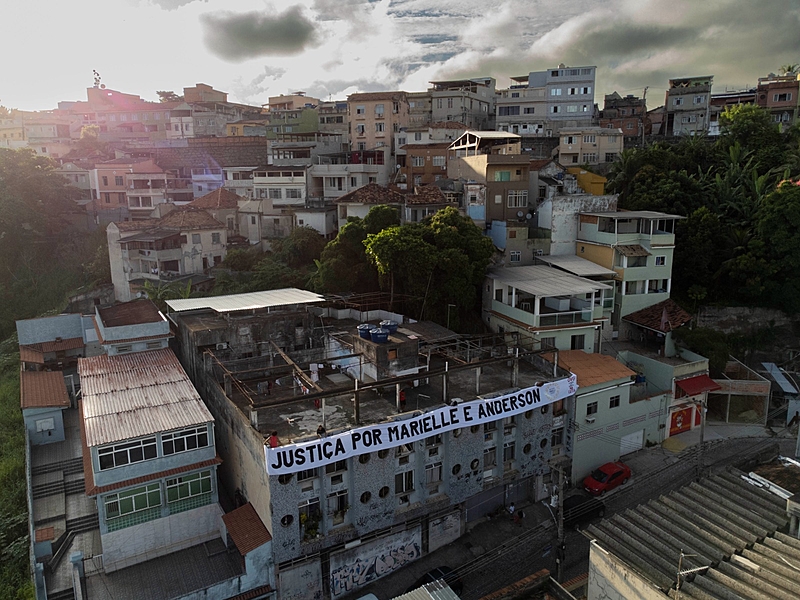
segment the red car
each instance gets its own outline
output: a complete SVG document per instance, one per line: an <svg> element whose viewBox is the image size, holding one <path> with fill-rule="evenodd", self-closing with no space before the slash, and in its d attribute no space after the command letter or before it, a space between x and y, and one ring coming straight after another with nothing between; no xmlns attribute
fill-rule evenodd
<svg viewBox="0 0 800 600"><path fill-rule="evenodd" d="M588 476L584 479L583 484L584 489L590 494L596 496L605 494L606 492L626 483L631 476L631 469L620 461L607 463L596 469Z"/></svg>

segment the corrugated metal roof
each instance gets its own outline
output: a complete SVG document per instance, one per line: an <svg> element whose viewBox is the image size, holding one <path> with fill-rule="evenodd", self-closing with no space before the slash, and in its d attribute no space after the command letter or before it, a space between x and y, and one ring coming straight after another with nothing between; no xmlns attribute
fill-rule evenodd
<svg viewBox="0 0 800 600"><path fill-rule="evenodd" d="M687 217L653 211L606 211L602 212L582 212L581 215L604 217L623 220L643 218L648 219L684 219Z"/></svg>
<svg viewBox="0 0 800 600"><path fill-rule="evenodd" d="M399 596L395 597L394 600L459 600L459 596L454 592L444 580L437 580Z"/></svg>
<svg viewBox="0 0 800 600"><path fill-rule="evenodd" d="M318 294L294 288L285 288L283 289L204 298L167 300L167 305L174 311L182 311L204 309L210 309L221 313L234 311L259 309L277 306L303 304L324 301L323 297Z"/></svg>
<svg viewBox="0 0 800 600"><path fill-rule="evenodd" d="M506 285L511 286L539 297L568 296L606 289L612 289L611 286L586 279L542 265L511 267L490 271L489 276Z"/></svg>
<svg viewBox="0 0 800 600"><path fill-rule="evenodd" d="M780 370L778 366L774 363L764 362L762 364L770 376L782 390L784 394L797 395L798 391L788 380Z"/></svg>
<svg viewBox="0 0 800 600"><path fill-rule="evenodd" d="M97 446L171 430L212 422L213 418L171 350L163 349L145 352L113 356L104 355L79 359L78 368L80 375L83 399L82 406L87 446Z"/></svg>
<svg viewBox="0 0 800 600"><path fill-rule="evenodd" d="M584 277L591 276L606 276L613 277L616 275L615 271L607 269L589 260L574 255L548 256L535 257L539 260L578 276Z"/></svg>

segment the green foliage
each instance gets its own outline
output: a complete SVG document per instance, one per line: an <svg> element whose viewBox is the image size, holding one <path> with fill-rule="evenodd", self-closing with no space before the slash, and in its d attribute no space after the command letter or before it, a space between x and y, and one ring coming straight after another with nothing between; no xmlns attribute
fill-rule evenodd
<svg viewBox="0 0 800 600"><path fill-rule="evenodd" d="M719 142L721 151L724 151L737 143L753 152L755 157L755 163L762 169L767 170L773 167L778 167L784 163L784 141L777 124L773 122L769 112L755 105L749 104L740 104L727 107L719 118L722 135Z"/></svg>
<svg viewBox="0 0 800 600"><path fill-rule="evenodd" d="M275 259L293 268L301 267L310 265L315 259L319 259L322 251L326 244L324 238L314 229L308 225L294 228L288 237L277 240L273 243Z"/></svg>
<svg viewBox="0 0 800 600"><path fill-rule="evenodd" d="M376 234L389 227L400 225L400 219L399 210L395 207L384 205L379 205L371 208L363 221L365 230L368 235L372 234Z"/></svg>
<svg viewBox="0 0 800 600"><path fill-rule="evenodd" d="M724 333L716 330L705 328L690 329L686 327L681 327L673 331L673 337L677 344L709 359L709 368L713 375L718 375L724 372L725 367L731 353L731 349Z"/></svg>
<svg viewBox="0 0 800 600"><path fill-rule="evenodd" d="M223 266L234 271L246 272L253 270L260 260L264 258L264 254L259 251L251 249L244 250L238 249L231 249L227 254L223 262Z"/></svg>

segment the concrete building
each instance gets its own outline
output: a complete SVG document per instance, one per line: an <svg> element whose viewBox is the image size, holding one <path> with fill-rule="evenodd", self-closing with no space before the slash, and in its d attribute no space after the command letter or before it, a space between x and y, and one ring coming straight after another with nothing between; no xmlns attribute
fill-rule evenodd
<svg viewBox="0 0 800 600"><path fill-rule="evenodd" d="M436 175L442 175L441 171L446 169L442 169L440 164L438 173L435 169L430 173L420 175L418 183L413 182L411 177L414 167L431 167L435 165L417 165L410 155L417 156L416 162L420 163L420 157L428 158L428 154L420 154L420 147L425 146L432 149L431 144L447 143L447 146L463 134L468 128L461 123L453 121L431 123L423 126L411 126L401 129L395 136L396 157L398 169L392 181L400 190L411 189L413 185L422 185L436 181ZM445 161L447 158L447 153L445 153Z"/></svg>
<svg viewBox="0 0 800 600"><path fill-rule="evenodd" d="M194 287L207 284L212 279L206 274L210 268L221 263L225 259L227 244L227 226L213 218L207 211L193 208L185 208L171 211L163 217L139 222L111 223L107 229L110 265L116 300L126 302L134 298L142 291L146 280L155 285L174 284Z"/></svg>
<svg viewBox="0 0 800 600"><path fill-rule="evenodd" d="M347 99L348 105L349 131L352 150L372 150L385 147L389 148L389 155L393 160L396 150L393 144L394 134L402 128L409 126L409 107L406 93L401 91L350 94Z"/></svg>
<svg viewBox="0 0 800 600"><path fill-rule="evenodd" d="M364 218L373 206L382 205L394 206L400 211L405 202L405 196L400 193L389 188L383 187L375 183L370 183L336 198L334 202L338 209L338 226L340 230L347 222L348 218L353 217Z"/></svg>
<svg viewBox="0 0 800 600"><path fill-rule="evenodd" d="M294 208L275 208L272 200L268 198L240 202L238 213L239 232L251 247L258 246L263 253L271 249L272 240L281 239L289 236L295 225Z"/></svg>
<svg viewBox="0 0 800 600"><path fill-rule="evenodd" d="M236 296L169 301L169 316L178 333L181 358L215 416L222 481L249 501L271 533L279 596L301 588L309 596L338 598L458 538L467 524L506 503L546 497L549 490L553 411L568 409L575 379L523 347L509 346L498 335L466 346L452 332L431 323L417 322L389 312L371 300L371 309L355 298L322 306L320 296L299 290L276 290ZM355 325L388 318L401 324L384 342L358 336ZM566 435L558 451L566 453L571 443ZM381 557L403 556L387 567ZM459 357L460 366L444 355Z"/></svg>
<svg viewBox="0 0 800 600"><path fill-rule="evenodd" d="M620 129L625 137L638 137L651 134L652 129L647 116L646 100L630 94L623 97L616 92L604 96L604 105L599 116L599 124L601 128Z"/></svg>
<svg viewBox="0 0 800 600"><path fill-rule="evenodd" d="M563 165L567 166L579 164L593 166L615 162L617 158L623 149L623 131L618 129L595 127L587 128L562 128L558 150L559 162Z"/></svg>
<svg viewBox="0 0 800 600"><path fill-rule="evenodd" d="M279 166L262 166L253 172L253 199L259 199L270 198L274 207L298 207L305 206L309 184L309 166L301 164Z"/></svg>
<svg viewBox="0 0 800 600"><path fill-rule="evenodd" d="M713 76L701 76L669 79L669 88L666 93L665 104L665 123L661 130L668 136L691 135L705 134L708 130L710 121L710 104Z"/></svg>
<svg viewBox="0 0 800 600"><path fill-rule="evenodd" d="M767 77L759 78L755 101L757 105L768 110L772 116L773 122L781 124L785 128L797 122L800 111L800 75L794 75L776 76L771 74Z"/></svg>
<svg viewBox="0 0 800 600"><path fill-rule="evenodd" d="M720 135L720 131L719 116L730 107L742 104L756 104L756 88L750 88L745 90L732 91L728 91L711 95L710 106L710 119L708 135L713 136Z"/></svg>
<svg viewBox="0 0 800 600"><path fill-rule="evenodd" d="M455 121L466 125L468 129L481 130L489 130L494 129L495 101L495 79L491 77L483 77L460 80L440 81L429 82L432 86L428 91L431 101L431 118L433 122L446 121Z"/></svg>
<svg viewBox="0 0 800 600"><path fill-rule="evenodd" d="M390 183L390 177L394 174L392 170L394 162L391 158L388 146L373 150L361 150L318 155L314 163L309 169L308 174L311 179L309 193L310 197L331 201L360 188L370 184L385 186Z"/></svg>

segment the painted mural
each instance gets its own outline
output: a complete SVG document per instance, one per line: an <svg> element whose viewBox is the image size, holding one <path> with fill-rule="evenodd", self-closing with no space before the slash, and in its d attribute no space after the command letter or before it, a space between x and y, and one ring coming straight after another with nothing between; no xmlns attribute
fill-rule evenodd
<svg viewBox="0 0 800 600"><path fill-rule="evenodd" d="M330 589L332 598L337 598L386 575L418 559L421 555L421 525L416 528L335 554L330 556Z"/></svg>
<svg viewBox="0 0 800 600"><path fill-rule="evenodd" d="M456 511L439 518L431 520L429 524L429 534L428 541L429 553L455 540L460 536L461 530L461 523L460 512Z"/></svg>

